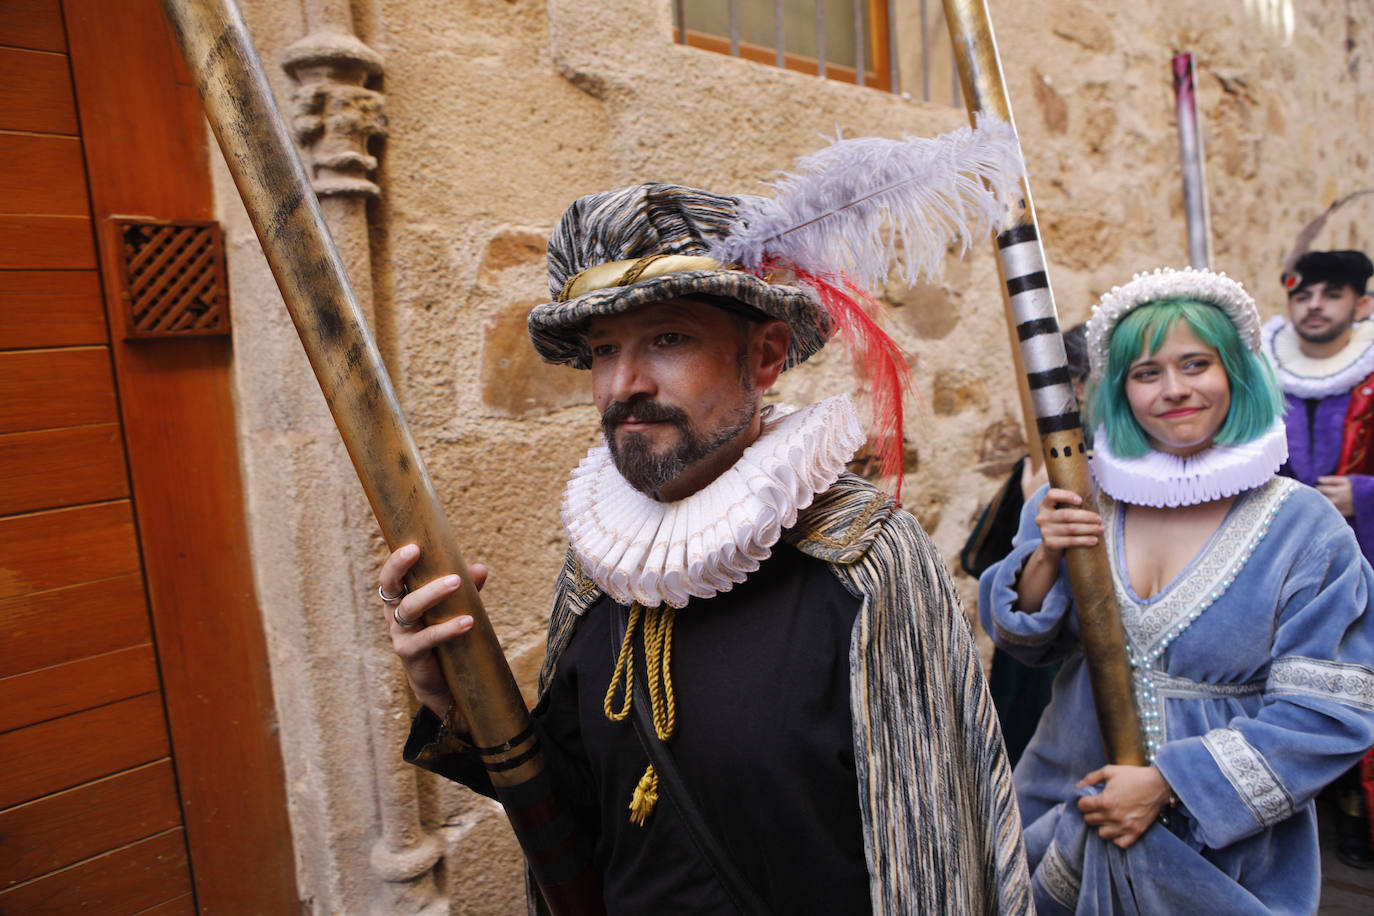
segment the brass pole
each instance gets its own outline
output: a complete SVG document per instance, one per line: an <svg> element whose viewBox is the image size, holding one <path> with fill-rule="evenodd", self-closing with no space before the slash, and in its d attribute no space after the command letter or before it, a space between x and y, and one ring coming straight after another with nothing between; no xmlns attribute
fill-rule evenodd
<svg viewBox="0 0 1374 916"><path fill-rule="evenodd" d="M1083 507L1096 512L1077 400L1073 391L1027 178L1022 174L1020 204L1011 208L996 238L1000 269L1012 330L1035 411L1035 421L1052 486L1073 491L1083 498ZM1148 760L1132 687L1132 673L1105 545L1100 538L1097 547L1067 549L1065 557L1106 758L1112 763L1144 765ZM985 0L943 0L965 100L972 120L981 112L1014 124L991 23Z"/></svg>
<svg viewBox="0 0 1374 916"><path fill-rule="evenodd" d="M410 576L419 583L453 572L463 573L462 591L428 612L429 624L467 613L476 622L470 633L438 650L439 660L458 707L553 913L603 913L600 884L587 843L579 836L569 813L559 805L526 707L475 588L467 581L466 566L400 409L399 403L271 91L259 58L233 0L162 0L163 7L201 96L206 113L346 447L389 547L418 542L423 551Z"/></svg>

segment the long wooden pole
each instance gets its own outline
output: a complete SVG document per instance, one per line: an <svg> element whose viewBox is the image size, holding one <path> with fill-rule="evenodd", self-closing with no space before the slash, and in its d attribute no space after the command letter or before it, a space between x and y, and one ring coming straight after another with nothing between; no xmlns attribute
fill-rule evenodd
<svg viewBox="0 0 1374 916"><path fill-rule="evenodd" d="M1033 403L1036 424L1051 484L1074 492L1083 498L1083 507L1096 512L1078 404L1072 385L1027 178L1022 174L1020 204L1011 209L995 240L1010 320ZM1124 631L1116 603L1105 543L1092 548L1071 548L1064 553L1079 621L1080 633L1107 760L1114 763L1144 765L1148 758L1135 702ZM983 112L1014 124L994 35L985 0L943 0L965 99L972 120Z"/></svg>
<svg viewBox="0 0 1374 916"><path fill-rule="evenodd" d="M558 800L526 707L475 588L467 581L466 566L400 409L398 401L269 86L251 38L232 0L161 0L201 96L205 110L330 409L388 545L419 544L423 552L411 575L418 583L454 572L463 572L462 590L426 614L429 624L467 613L476 621L470 633L438 650L440 663L470 735L481 756L547 902L555 914L603 913L600 883L588 845Z"/></svg>

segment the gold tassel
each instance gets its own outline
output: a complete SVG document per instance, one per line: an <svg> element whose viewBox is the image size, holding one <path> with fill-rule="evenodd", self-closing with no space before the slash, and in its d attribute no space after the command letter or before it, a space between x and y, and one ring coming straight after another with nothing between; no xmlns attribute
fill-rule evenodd
<svg viewBox="0 0 1374 916"><path fill-rule="evenodd" d="M631 822L643 827L658 801L658 777L651 763L646 769L635 789L629 806Z"/></svg>
<svg viewBox="0 0 1374 916"><path fill-rule="evenodd" d="M670 607L644 608L635 602L631 607L625 635L603 703L603 711L609 721L622 722L630 712L633 695L634 673L633 655L634 633L643 619L642 638L648 671L648 683L654 728L660 740L666 743L675 731L676 710L670 671L674 609ZM658 802L658 776L650 764L635 788L629 807L631 822L643 827ZM614 709L614 697L623 680L624 702L619 710Z"/></svg>

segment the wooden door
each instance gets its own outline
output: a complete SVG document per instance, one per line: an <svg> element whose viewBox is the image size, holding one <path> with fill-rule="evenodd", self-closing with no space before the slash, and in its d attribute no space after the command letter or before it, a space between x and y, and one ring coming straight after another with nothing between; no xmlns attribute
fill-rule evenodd
<svg viewBox="0 0 1374 916"><path fill-rule="evenodd" d="M127 341L112 286L118 252L100 228L112 214L202 220L212 211L203 124L154 0L3 0L0 4L0 554L0 877L0 913L285 913L299 911L265 652L247 556L228 370L228 337Z"/></svg>

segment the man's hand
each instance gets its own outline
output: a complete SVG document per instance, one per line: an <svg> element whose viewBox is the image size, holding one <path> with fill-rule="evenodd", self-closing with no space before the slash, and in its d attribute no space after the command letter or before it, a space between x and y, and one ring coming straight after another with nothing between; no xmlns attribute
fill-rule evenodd
<svg viewBox="0 0 1374 916"><path fill-rule="evenodd" d="M1171 797L1170 788L1157 768L1123 765L1108 765L1090 773L1077 783L1079 788L1106 782L1101 794L1078 798L1078 806L1088 825L1097 827L1100 836L1121 848L1126 848L1133 844L1156 819Z"/></svg>
<svg viewBox="0 0 1374 916"><path fill-rule="evenodd" d="M431 608L458 590L462 579L457 575L444 576L402 595L404 576L420 556L419 546L412 544L396 549L386 560L379 574L380 591L383 596L403 595L398 602L386 605L384 611L394 649L402 663L410 686L417 699L442 719L454 701L433 650L437 646L470 631L474 622L471 616L461 615L431 626L423 625L423 616ZM470 579L479 591L484 585L488 572L484 565L474 564L468 567Z"/></svg>
<svg viewBox="0 0 1374 916"><path fill-rule="evenodd" d="M1317 479L1316 489L1329 499L1341 514L1348 518L1354 518L1353 491L1350 478L1346 476L1322 476Z"/></svg>

